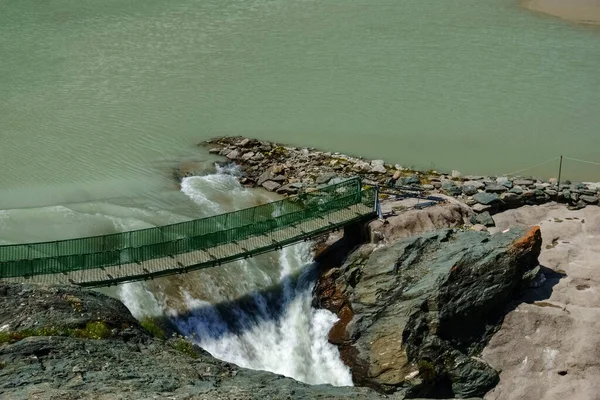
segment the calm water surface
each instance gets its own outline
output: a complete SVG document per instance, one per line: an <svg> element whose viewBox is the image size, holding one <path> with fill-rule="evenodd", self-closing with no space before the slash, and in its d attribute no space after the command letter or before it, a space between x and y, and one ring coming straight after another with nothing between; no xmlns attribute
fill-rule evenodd
<svg viewBox="0 0 600 400"><path fill-rule="evenodd" d="M198 141L217 135L244 135L384 159L402 165L479 174L512 172L563 154L599 162L600 128L600 32L520 10L513 0L452 1L434 0L405 1L391 0L103 0L0 0L0 210L0 226L15 229L66 220L72 236L87 232L91 218L141 218L138 214L153 215L151 224L191 217L195 206L172 183L169 169L184 159L211 160L194 146ZM600 167L569 162L564 169L570 178L600 180ZM530 171L542 175L555 175L555 166ZM160 211L170 215L157 222Z"/></svg>

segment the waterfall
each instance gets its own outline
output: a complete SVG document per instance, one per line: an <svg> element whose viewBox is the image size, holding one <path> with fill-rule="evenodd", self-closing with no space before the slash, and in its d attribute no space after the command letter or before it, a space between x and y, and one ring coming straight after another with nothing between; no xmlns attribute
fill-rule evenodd
<svg viewBox="0 0 600 400"><path fill-rule="evenodd" d="M217 358L243 367L277 373L311 384L353 385L349 368L342 363L337 347L328 342L328 332L338 318L331 312L312 308L312 292L317 275L312 260L312 246L308 243L300 243L266 255L188 274L187 279L169 277L160 279L157 284L134 283L121 286L119 296L136 317L147 315L166 315L176 325L181 333ZM216 174L185 178L182 183L182 191L210 214L222 213L268 201L261 192L244 189L235 179L236 169L219 169Z"/></svg>

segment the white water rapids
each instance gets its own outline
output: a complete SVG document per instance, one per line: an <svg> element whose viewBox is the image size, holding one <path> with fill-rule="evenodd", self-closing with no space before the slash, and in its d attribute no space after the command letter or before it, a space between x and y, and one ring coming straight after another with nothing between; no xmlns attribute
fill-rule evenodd
<svg viewBox="0 0 600 400"><path fill-rule="evenodd" d="M317 310L311 307L312 295L316 274L312 262L311 246L307 243L301 243L276 252L214 268L179 276L160 279L147 283L132 283L119 286L119 296L137 318L149 315L161 315L169 317L182 333L217 358L248 368L274 372L311 384L352 385L350 371L341 361L337 348L328 342L327 335L338 317L325 310ZM182 183L182 192L204 209L207 216L254 205L270 200L260 192L244 189L237 181L232 170L219 170L216 174L186 178Z"/></svg>

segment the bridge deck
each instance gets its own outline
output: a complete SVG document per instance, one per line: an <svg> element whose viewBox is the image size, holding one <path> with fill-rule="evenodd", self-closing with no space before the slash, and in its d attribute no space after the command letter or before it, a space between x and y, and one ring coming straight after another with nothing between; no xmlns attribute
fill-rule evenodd
<svg viewBox="0 0 600 400"><path fill-rule="evenodd" d="M373 215L373 208L364 204L359 203L292 226L288 226L262 235L253 236L243 240L224 244L204 250L197 250L171 256L152 259L137 263L130 263L107 267L37 275L26 277L15 277L3 278L2 281L50 284L74 284L84 286L102 286L124 282L148 279L190 271L214 266L270 251L310 238L341 227L355 221L361 220Z"/></svg>

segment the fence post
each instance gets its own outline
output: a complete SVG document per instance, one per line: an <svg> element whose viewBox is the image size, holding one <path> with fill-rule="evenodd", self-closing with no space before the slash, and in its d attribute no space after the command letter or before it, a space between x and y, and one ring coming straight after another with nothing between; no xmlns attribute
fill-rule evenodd
<svg viewBox="0 0 600 400"><path fill-rule="evenodd" d="M562 155L560 156L559 169L557 186L557 190L556 201L558 201L559 194L560 190L560 186L562 169L563 156Z"/></svg>

